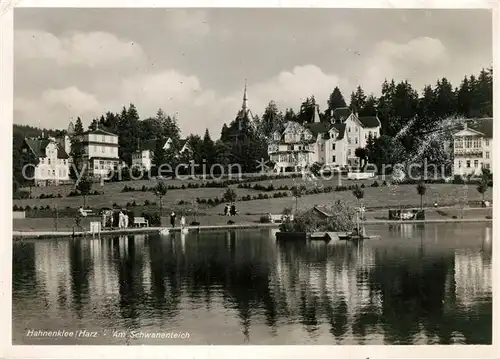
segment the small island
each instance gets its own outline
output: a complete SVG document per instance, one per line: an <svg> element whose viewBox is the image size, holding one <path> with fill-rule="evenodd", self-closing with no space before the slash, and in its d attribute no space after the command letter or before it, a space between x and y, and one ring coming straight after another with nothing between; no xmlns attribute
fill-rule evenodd
<svg viewBox="0 0 500 359"><path fill-rule="evenodd" d="M316 206L312 208L295 214L292 219L290 215L290 210L286 209L283 212L283 221L279 227L279 232L276 233L277 240L295 240L318 239L330 240L334 238L343 239L362 239L365 237L359 227L359 213L355 208L351 207L338 199L330 206L326 206L322 207Z"/></svg>

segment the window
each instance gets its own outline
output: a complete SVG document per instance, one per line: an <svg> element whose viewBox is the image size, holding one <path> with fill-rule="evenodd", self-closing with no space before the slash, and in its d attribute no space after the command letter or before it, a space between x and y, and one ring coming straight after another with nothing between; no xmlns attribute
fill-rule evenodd
<svg viewBox="0 0 500 359"><path fill-rule="evenodd" d="M478 160L474 160L474 167L477 168L478 168L479 163Z"/></svg>
<svg viewBox="0 0 500 359"><path fill-rule="evenodd" d="M351 154L351 149L348 149L348 156L352 155Z"/></svg>
<svg viewBox="0 0 500 359"><path fill-rule="evenodd" d="M356 136L355 140L355 144L358 144L358 139Z"/></svg>
<svg viewBox="0 0 500 359"><path fill-rule="evenodd" d="M368 137L368 134L366 132L365 134L365 139L369 138Z"/></svg>
<svg viewBox="0 0 500 359"><path fill-rule="evenodd" d="M52 176L55 176L55 169L53 169L52 172Z"/></svg>
<svg viewBox="0 0 500 359"><path fill-rule="evenodd" d="M346 138L348 139L348 144L351 144L351 138L350 137Z"/></svg>
<svg viewBox="0 0 500 359"><path fill-rule="evenodd" d="M466 162L466 167L469 168L471 167L471 162L472 161L468 160Z"/></svg>
<svg viewBox="0 0 500 359"><path fill-rule="evenodd" d="M98 163L96 160L94 163L94 169L98 170L97 169L99 168Z"/></svg>
<svg viewBox="0 0 500 359"><path fill-rule="evenodd" d="M336 149L336 145L334 142L332 145L332 150L335 150Z"/></svg>
<svg viewBox="0 0 500 359"><path fill-rule="evenodd" d="M336 162L336 156L332 156L332 162Z"/></svg>
<svg viewBox="0 0 500 359"><path fill-rule="evenodd" d="M471 148L472 146L472 137L468 136L466 137L465 138L465 148Z"/></svg>
<svg viewBox="0 0 500 359"><path fill-rule="evenodd" d="M101 171L103 168L104 170L104 161L100 160L102 161L99 161Z"/></svg>
<svg viewBox="0 0 500 359"><path fill-rule="evenodd" d="M101 146L101 149L102 153L105 153L105 146Z"/></svg>
<svg viewBox="0 0 500 359"><path fill-rule="evenodd" d="M461 138L457 138L455 141L455 148L463 148L463 142Z"/></svg>
<svg viewBox="0 0 500 359"><path fill-rule="evenodd" d="M490 153L489 152L485 152L485 158L488 159L490 158Z"/></svg>
<svg viewBox="0 0 500 359"><path fill-rule="evenodd" d="M486 169L489 169L490 168L490 164L488 163L486 163L485 166Z"/></svg>
<svg viewBox="0 0 500 359"><path fill-rule="evenodd" d="M473 143L473 147L475 148L479 148L481 147L480 142L481 144L481 140L479 139L474 139Z"/></svg>
<svg viewBox="0 0 500 359"><path fill-rule="evenodd" d="M462 162L461 160L458 160L458 168L461 168Z"/></svg>
<svg viewBox="0 0 500 359"><path fill-rule="evenodd" d="M489 146L489 139L485 139L485 146Z"/></svg>
<svg viewBox="0 0 500 359"><path fill-rule="evenodd" d="M348 132L351 132L351 127L348 127Z"/></svg>

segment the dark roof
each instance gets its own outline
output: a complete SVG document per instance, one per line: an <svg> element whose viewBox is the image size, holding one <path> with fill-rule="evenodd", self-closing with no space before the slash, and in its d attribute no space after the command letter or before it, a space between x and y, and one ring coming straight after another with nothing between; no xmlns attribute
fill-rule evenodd
<svg viewBox="0 0 500 359"><path fill-rule="evenodd" d="M377 116L366 116L362 117L359 117L359 121L361 122L362 126L368 128L377 127L381 125L379 120Z"/></svg>
<svg viewBox="0 0 500 359"><path fill-rule="evenodd" d="M473 119L467 120L467 126L472 129L479 132L483 133L487 138L493 138L493 118L480 118L476 119Z"/></svg>
<svg viewBox="0 0 500 359"><path fill-rule="evenodd" d="M25 143L32 151L37 158L45 158L46 156L45 150L47 145L52 142L48 139L33 139L25 138ZM58 143L56 143L58 151L57 158L62 159L68 159L69 157L63 147Z"/></svg>
<svg viewBox="0 0 500 359"><path fill-rule="evenodd" d="M316 136L321 133L327 133L333 125L327 122L315 122L313 123L309 123L305 124L305 127L311 131L314 136Z"/></svg>
<svg viewBox="0 0 500 359"><path fill-rule="evenodd" d="M157 147L159 145L163 145L166 143L167 139L153 139L151 140L147 140L140 143L140 150L143 151L148 151L146 150L154 151Z"/></svg>
<svg viewBox="0 0 500 359"><path fill-rule="evenodd" d="M337 123L339 122L332 124L332 128L333 126L339 133L338 137L336 138L340 140L341 139L344 137L345 131L346 126L345 123Z"/></svg>
<svg viewBox="0 0 500 359"><path fill-rule="evenodd" d="M333 118L338 121L345 121L350 114L351 116L352 110L347 107L342 107L340 108L336 108L333 112Z"/></svg>
<svg viewBox="0 0 500 359"><path fill-rule="evenodd" d="M101 134L105 135L118 136L118 135L101 129L97 129L93 131L87 131L83 133L84 135L87 134Z"/></svg>

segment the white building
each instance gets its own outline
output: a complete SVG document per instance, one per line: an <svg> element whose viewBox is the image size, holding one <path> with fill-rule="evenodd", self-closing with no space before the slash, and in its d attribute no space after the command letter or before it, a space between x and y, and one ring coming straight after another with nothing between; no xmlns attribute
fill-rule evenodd
<svg viewBox="0 0 500 359"><path fill-rule="evenodd" d="M484 118L482 119L466 120L462 128L453 135L453 148L454 158L453 175L479 175L483 167L492 170L493 142L493 118Z"/></svg>
<svg viewBox="0 0 500 359"><path fill-rule="evenodd" d="M329 120L321 121L318 108L316 108L311 122L302 125L296 122L288 122L283 132L275 131L268 146L268 153L272 162L274 162L276 171L282 172L288 169L298 171L316 162L331 167L359 166L359 160L354 153L357 148L365 148L370 135L374 138L380 136L380 121L376 116L366 117L360 117L347 108L340 108L333 111Z"/></svg>
<svg viewBox="0 0 500 359"><path fill-rule="evenodd" d="M120 163L118 152L118 135L100 129L84 132L80 139L82 143L85 163L87 164L90 175L97 177L108 175L110 171L119 167Z"/></svg>
<svg viewBox="0 0 500 359"><path fill-rule="evenodd" d="M34 171L34 181L36 186L42 186L61 183L69 181L69 156L63 147L58 142L54 137L44 138L42 133L42 137L38 138L25 138L22 151L25 152L30 150L39 161Z"/></svg>
<svg viewBox="0 0 500 359"><path fill-rule="evenodd" d="M170 137L166 139L156 139L145 141L139 145L140 149L132 155L132 166L136 167L140 167L146 170L150 170L153 165L153 161L154 153L155 149L160 146L166 151L173 150L173 141ZM180 149L176 156L191 152L191 150L186 139L179 141L179 145Z"/></svg>

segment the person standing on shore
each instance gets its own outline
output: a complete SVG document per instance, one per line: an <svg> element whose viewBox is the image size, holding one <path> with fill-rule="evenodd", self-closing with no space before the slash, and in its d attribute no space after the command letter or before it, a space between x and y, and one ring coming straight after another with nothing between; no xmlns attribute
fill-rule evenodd
<svg viewBox="0 0 500 359"><path fill-rule="evenodd" d="M186 224L186 220L184 216L181 216L180 222L181 230L183 230Z"/></svg>
<svg viewBox="0 0 500 359"><path fill-rule="evenodd" d="M170 218L170 222L172 227L175 227L175 223L176 215L174 212L172 212Z"/></svg>

